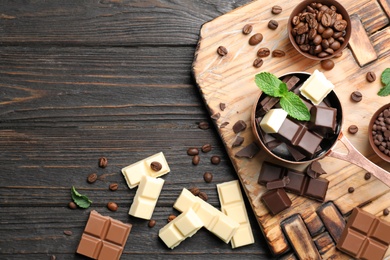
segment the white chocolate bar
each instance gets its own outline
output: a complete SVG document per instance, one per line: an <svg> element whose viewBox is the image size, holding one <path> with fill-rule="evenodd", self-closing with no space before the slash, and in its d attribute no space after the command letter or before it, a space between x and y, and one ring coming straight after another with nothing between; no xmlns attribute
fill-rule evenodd
<svg viewBox="0 0 390 260"><path fill-rule="evenodd" d="M254 243L254 239L248 216L238 181L234 180L235 181L226 182L216 185L217 187L222 212L237 221L240 225L236 233L232 236L231 242L232 248L236 248Z"/></svg>
<svg viewBox="0 0 390 260"><path fill-rule="evenodd" d="M129 215L144 219L151 219L154 210L159 196L163 186L164 180L160 178L154 178L149 176L143 175L141 179L140 183L132 204L129 211Z"/></svg>
<svg viewBox="0 0 390 260"><path fill-rule="evenodd" d="M130 189L134 188L134 187L138 186L142 176L144 175L156 178L161 176L170 172L170 169L168 164L163 153L161 152L144 159L125 167L121 170ZM157 171L157 172L151 169L150 164L155 161L159 162L162 166L161 170Z"/></svg>
<svg viewBox="0 0 390 260"><path fill-rule="evenodd" d="M227 216L223 213L211 205L200 198L195 196L187 189L183 189L180 195L177 199L173 207L179 211L183 212L191 208L194 210L197 215L202 221L206 229L207 229L218 237L226 243L229 243L231 239L238 229L240 224L232 218Z"/></svg>
<svg viewBox="0 0 390 260"><path fill-rule="evenodd" d="M308 99L315 105L319 105L328 94L334 89L334 85L327 79L323 73L318 71L319 70L315 70L311 76L303 83L302 87L299 88L300 92L304 97Z"/></svg>
<svg viewBox="0 0 390 260"><path fill-rule="evenodd" d="M286 111L280 108L274 108L276 109L272 109L266 113L260 122L260 126L264 132L269 133L277 133L279 130L284 121L288 114Z"/></svg>
<svg viewBox="0 0 390 260"><path fill-rule="evenodd" d="M184 240L188 237L190 237L196 233L203 226L203 222L201 220L194 211L194 210L190 208L188 209L159 230L159 236L168 247L172 249L180 244Z"/></svg>

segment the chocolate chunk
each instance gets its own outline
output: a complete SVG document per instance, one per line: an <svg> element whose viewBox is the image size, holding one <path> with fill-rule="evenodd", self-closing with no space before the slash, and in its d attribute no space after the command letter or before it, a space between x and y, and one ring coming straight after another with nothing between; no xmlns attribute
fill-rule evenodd
<svg viewBox="0 0 390 260"><path fill-rule="evenodd" d="M310 123L308 125L309 129L315 131L323 136L328 133L335 134L336 124L337 109L329 107L319 106L313 106L310 111L311 115Z"/></svg>
<svg viewBox="0 0 390 260"><path fill-rule="evenodd" d="M246 124L243 120L238 120L233 126L233 128L232 128L235 134L236 134L246 129L247 125Z"/></svg>
<svg viewBox="0 0 390 260"><path fill-rule="evenodd" d="M268 208L272 215L275 215L288 208L291 206L292 202L286 193L283 189L275 189L267 192L261 196L261 199L265 206Z"/></svg>
<svg viewBox="0 0 390 260"><path fill-rule="evenodd" d="M220 113L216 113L212 115L211 118L215 120L218 120L220 117Z"/></svg>
<svg viewBox="0 0 390 260"><path fill-rule="evenodd" d="M281 179L280 179L272 181L266 183L266 188L269 190L283 188L290 182L290 179L287 177L285 176Z"/></svg>
<svg viewBox="0 0 390 260"><path fill-rule="evenodd" d="M230 123L228 122L223 122L220 126L220 128L224 128Z"/></svg>
<svg viewBox="0 0 390 260"><path fill-rule="evenodd" d="M300 161L306 158L307 157L296 149L290 146L286 145L287 149L294 159L296 161Z"/></svg>
<svg viewBox="0 0 390 260"><path fill-rule="evenodd" d="M226 104L224 103L220 103L219 106L221 111L224 111L226 107Z"/></svg>
<svg viewBox="0 0 390 260"><path fill-rule="evenodd" d="M241 158L252 158L258 153L260 149L259 148L255 142L252 142L252 143L242 149L235 154L236 157Z"/></svg>
<svg viewBox="0 0 390 260"><path fill-rule="evenodd" d="M258 184L265 185L269 182L278 180L284 177L285 169L282 167L278 165L268 162L264 161L266 162L263 162L260 172L258 180Z"/></svg>
<svg viewBox="0 0 390 260"><path fill-rule="evenodd" d="M244 141L244 137L238 136L237 136L232 145L232 147L237 147L241 145L242 145L242 144Z"/></svg>
<svg viewBox="0 0 390 260"><path fill-rule="evenodd" d="M321 166L321 164L317 161L313 161L309 166L306 171L307 175L312 178L317 178L321 175L326 173Z"/></svg>

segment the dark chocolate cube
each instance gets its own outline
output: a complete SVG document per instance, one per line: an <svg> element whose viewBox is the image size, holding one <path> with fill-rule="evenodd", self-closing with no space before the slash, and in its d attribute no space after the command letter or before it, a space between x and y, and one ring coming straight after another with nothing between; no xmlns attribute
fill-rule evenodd
<svg viewBox="0 0 390 260"><path fill-rule="evenodd" d="M300 195L303 195L305 187L305 184L307 180L305 174L304 174L300 172L289 169L288 170L286 176L290 179L289 183L286 185L285 189L290 192Z"/></svg>
<svg viewBox="0 0 390 260"><path fill-rule="evenodd" d="M264 162L262 165L259 176L258 181L258 183L264 185L268 182L273 181L280 179L284 176L284 167L267 162Z"/></svg>
<svg viewBox="0 0 390 260"><path fill-rule="evenodd" d="M307 128L304 128L300 137L296 142L295 145L296 148L311 158L318 149L319 146L323 138L320 136L307 130Z"/></svg>
<svg viewBox="0 0 390 260"><path fill-rule="evenodd" d="M290 207L292 203L286 192L282 189L275 189L269 191L262 195L261 199L264 204L268 208L272 215L275 215L286 209Z"/></svg>
<svg viewBox="0 0 390 260"><path fill-rule="evenodd" d="M322 201L324 200L328 189L329 181L326 179L322 178L318 178L312 179L314 178L308 178L308 181L306 189L304 193L304 195L317 200Z"/></svg>
<svg viewBox="0 0 390 260"><path fill-rule="evenodd" d="M310 119L309 129L310 129L317 132L322 135L328 134L329 133L333 134L335 133L336 125L336 121L337 109L331 107L321 106L313 106L310 111L311 115L311 121Z"/></svg>

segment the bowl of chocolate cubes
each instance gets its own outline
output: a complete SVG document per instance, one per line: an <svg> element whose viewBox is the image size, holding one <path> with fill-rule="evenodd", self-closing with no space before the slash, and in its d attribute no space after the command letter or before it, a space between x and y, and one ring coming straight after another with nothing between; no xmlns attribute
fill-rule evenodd
<svg viewBox="0 0 390 260"><path fill-rule="evenodd" d="M332 0L323 0L319 1L311 0L305 0L296 6L290 15L287 25L288 33L290 41L296 50L305 57L315 60L326 60L340 54L347 45L351 35L351 22L347 11L339 2Z"/></svg>
<svg viewBox="0 0 390 260"><path fill-rule="evenodd" d="M377 110L373 115L370 121L368 128L368 135L370 145L376 154L382 159L387 162L390 162L390 104L386 104Z"/></svg>

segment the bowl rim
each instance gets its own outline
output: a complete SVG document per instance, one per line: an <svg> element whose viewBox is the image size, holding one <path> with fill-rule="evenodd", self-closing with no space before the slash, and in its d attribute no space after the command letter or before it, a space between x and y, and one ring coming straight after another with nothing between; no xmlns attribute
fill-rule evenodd
<svg viewBox="0 0 390 260"><path fill-rule="evenodd" d="M290 41L294 48L297 52L306 57L313 60L319 60L319 61L331 59L332 58L344 50L347 46L351 36L352 32L352 27L350 18L349 14L343 5L341 5L338 1L334 0L304 0L297 5L291 12L287 22L288 37ZM294 16L304 10L304 7L313 2L320 3L328 5L334 5L337 9L339 13L342 12L343 14L343 19L347 21L348 26L347 27L346 34L344 37L344 41L341 45L340 48L331 55L321 58L317 56L312 55L309 53L301 51L293 36L291 32L292 26L292 20Z"/></svg>
<svg viewBox="0 0 390 260"><path fill-rule="evenodd" d="M368 137L369 143L374 152L383 160L387 162L390 162L390 156L387 155L379 150L379 148L375 145L374 140L372 135L372 131L373 125L379 114L385 110L386 108L390 108L390 103L387 103L376 110L372 116L368 126Z"/></svg>

